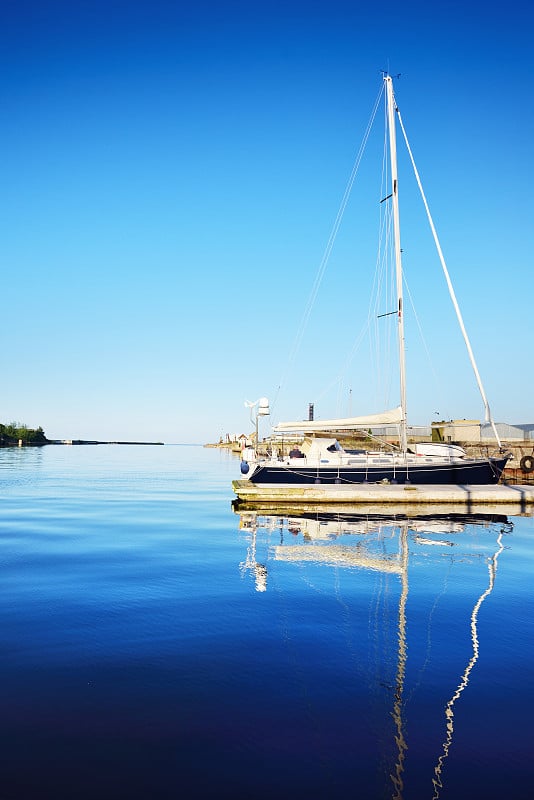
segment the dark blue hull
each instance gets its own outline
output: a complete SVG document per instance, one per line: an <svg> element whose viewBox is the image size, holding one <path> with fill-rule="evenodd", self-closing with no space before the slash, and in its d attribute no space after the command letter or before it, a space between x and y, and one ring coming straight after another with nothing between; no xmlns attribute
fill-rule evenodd
<svg viewBox="0 0 534 800"><path fill-rule="evenodd" d="M388 465L373 467L337 466L305 467L258 465L249 479L255 484L287 484L296 485L377 483L383 481L401 484L407 483L416 484L449 485L482 485L497 484L509 457L465 461L464 463L407 465L397 466Z"/></svg>

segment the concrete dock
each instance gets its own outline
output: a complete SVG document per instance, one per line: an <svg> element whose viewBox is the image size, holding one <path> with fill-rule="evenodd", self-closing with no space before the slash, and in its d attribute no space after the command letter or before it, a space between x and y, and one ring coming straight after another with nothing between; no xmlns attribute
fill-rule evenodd
<svg viewBox="0 0 534 800"><path fill-rule="evenodd" d="M520 485L417 485L379 484L298 486L280 485L257 485L247 480L234 480L232 485L241 508L263 506L292 509L309 505L317 505L339 510L348 510L348 506L363 513L392 513L394 508L405 512L409 507L417 509L418 513L437 514L459 512L463 513L534 514L534 486Z"/></svg>

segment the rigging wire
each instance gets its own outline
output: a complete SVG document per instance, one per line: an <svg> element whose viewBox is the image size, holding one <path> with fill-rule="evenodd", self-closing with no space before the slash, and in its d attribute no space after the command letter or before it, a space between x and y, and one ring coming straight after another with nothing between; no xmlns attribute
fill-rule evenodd
<svg viewBox="0 0 534 800"><path fill-rule="evenodd" d="M377 237L377 254L366 319L356 337L338 373L316 398L317 403L335 386L339 386L337 404L340 410L343 405L343 392L345 380L356 355L365 339L369 342L370 362L373 366L384 364L382 374L375 374L375 402L377 406L382 405L388 407L393 372L388 366L391 362L391 352L394 334L389 326L386 338L381 335L382 326L378 321L382 309L381 304L385 302L387 309L395 305L395 275L391 264L392 258L391 242L392 238L392 217L390 204L379 204L380 214ZM384 132L382 174L380 188L380 198L384 197L385 188L388 184L388 148L386 127ZM383 341L386 362L381 356Z"/></svg>
<svg viewBox="0 0 534 800"><path fill-rule="evenodd" d="M284 384L291 367L297 356L307 324L313 308L337 235L365 149L374 121L384 88L382 84L375 102L347 184L326 246L298 329L289 353L284 373L276 391L274 400L271 404L271 416L273 415L281 388Z"/></svg>
<svg viewBox="0 0 534 800"><path fill-rule="evenodd" d="M401 117L400 110L396 107L399 124L402 132L426 212L440 261L448 287L450 296L452 301L468 353L471 364L484 405L486 422L490 423L492 427L498 447L501 449L501 441L496 428L478 369L476 363L470 342L449 273L434 224L420 178Z"/></svg>
<svg viewBox="0 0 534 800"><path fill-rule="evenodd" d="M423 330L420 321L406 277L404 272L404 284L410 303L414 319L416 323L424 350L428 360L429 367L433 377L435 386L437 387L437 395L441 397L445 397L445 393L443 390L443 385L436 372L433 360L425 338ZM448 414L444 413L443 418L448 418Z"/></svg>
<svg viewBox="0 0 534 800"><path fill-rule="evenodd" d="M380 200L380 219L377 258L375 300L374 307L369 309L373 324L373 338L369 341L371 362L375 366L375 406L389 407L393 371L391 367L392 338L394 331L388 326L386 336L382 336L384 326L379 321L380 317L389 316L389 311L384 314L384 308L380 305L385 302L385 309L396 308L396 301L394 253L393 216L391 204ZM380 195L383 199L391 182L389 172L389 151L387 117L387 103L384 103L384 132L381 189ZM378 365L382 365L380 374L376 369Z"/></svg>

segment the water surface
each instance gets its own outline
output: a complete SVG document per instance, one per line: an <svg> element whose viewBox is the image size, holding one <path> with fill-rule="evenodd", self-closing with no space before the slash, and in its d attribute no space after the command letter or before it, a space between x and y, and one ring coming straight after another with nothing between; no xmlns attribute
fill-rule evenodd
<svg viewBox="0 0 534 800"><path fill-rule="evenodd" d="M531 517L400 518L286 517L233 511L231 479L238 476L238 461L224 452L192 446L99 446L0 449L0 564L1 574L2 798L274 797L451 798L532 797L534 618L532 591L534 522Z"/></svg>

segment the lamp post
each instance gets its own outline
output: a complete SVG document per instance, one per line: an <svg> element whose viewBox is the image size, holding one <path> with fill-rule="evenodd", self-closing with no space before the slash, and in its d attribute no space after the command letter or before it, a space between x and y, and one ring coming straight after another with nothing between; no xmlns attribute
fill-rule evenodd
<svg viewBox="0 0 534 800"><path fill-rule="evenodd" d="M245 407L250 408L250 417L251 421L255 426L255 441L256 457L258 457L259 436L258 432L259 424L259 416L266 416L270 415L269 401L266 397L262 397L253 402L245 401Z"/></svg>

